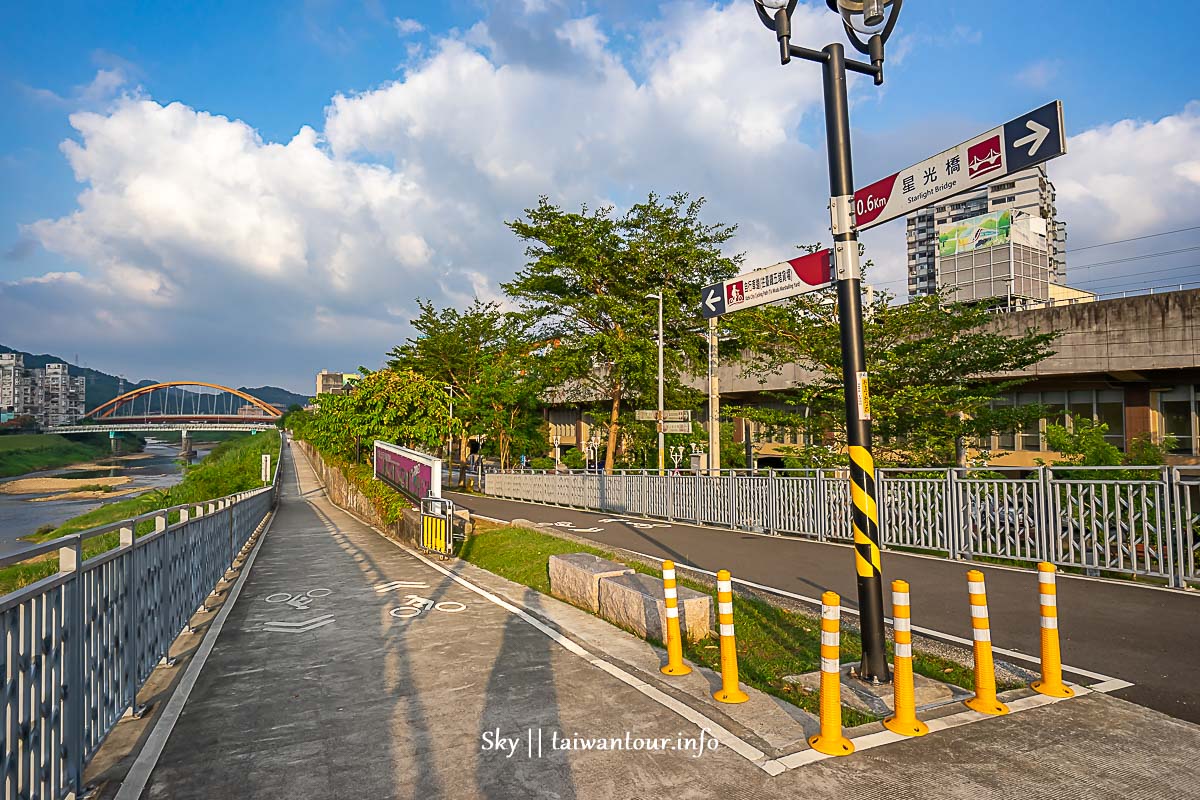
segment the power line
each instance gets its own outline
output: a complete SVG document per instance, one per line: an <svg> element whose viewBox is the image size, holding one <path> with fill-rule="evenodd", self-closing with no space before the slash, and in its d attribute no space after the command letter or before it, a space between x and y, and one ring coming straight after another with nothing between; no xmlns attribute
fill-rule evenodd
<svg viewBox="0 0 1200 800"><path fill-rule="evenodd" d="M1173 230L1108 242L1099 243L1082 247L1074 248L1070 248L1064 251L1066 253L1075 252L1131 242L1173 234L1195 230L1200 230L1200 226L1193 226Z"/></svg>
<svg viewBox="0 0 1200 800"><path fill-rule="evenodd" d="M1068 265L1068 270L1073 271L1080 271L1093 268L1164 256L1200 250L1200 245L1163 252L1145 254L1089 264L1080 266L1073 267Z"/></svg>
<svg viewBox="0 0 1200 800"><path fill-rule="evenodd" d="M1080 282L1079 286L1086 286L1099 282L1114 281L1118 284L1132 280L1140 280L1142 276L1174 272L1182 270L1200 269L1200 264L1194 264L1144 272L1140 272L1135 275L1117 276L1107 276L1086 281Z"/></svg>

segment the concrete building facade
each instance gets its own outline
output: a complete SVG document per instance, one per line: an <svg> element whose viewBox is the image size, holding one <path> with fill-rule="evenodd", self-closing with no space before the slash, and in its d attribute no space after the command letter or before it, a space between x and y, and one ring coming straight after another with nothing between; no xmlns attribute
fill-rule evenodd
<svg viewBox="0 0 1200 800"><path fill-rule="evenodd" d="M86 412L86 378L82 376L71 376L69 365L62 363L51 363L42 368L26 368L22 355L14 353L0 354L0 413L8 417L31 416L43 427L76 423Z"/></svg>
<svg viewBox="0 0 1200 800"><path fill-rule="evenodd" d="M1045 220L1049 269L1056 283L1065 281L1066 263L1066 223L1056 220L1055 187L1047 176L1045 164L1024 171L1010 175L995 183L956 196L943 203L924 209L908 216L906 236L907 252L908 294L910 299L935 293L938 286L938 230L946 225L995 211L1009 210Z"/></svg>

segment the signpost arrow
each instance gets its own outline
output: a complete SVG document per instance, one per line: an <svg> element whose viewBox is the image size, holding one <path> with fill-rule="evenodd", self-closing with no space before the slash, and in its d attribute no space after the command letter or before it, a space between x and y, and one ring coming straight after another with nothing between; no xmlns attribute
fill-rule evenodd
<svg viewBox="0 0 1200 800"><path fill-rule="evenodd" d="M756 270L704 288L701 293L701 313L706 318L711 318L818 290L830 286L832 282L831 250L826 249Z"/></svg>
<svg viewBox="0 0 1200 800"><path fill-rule="evenodd" d="M1030 143L1033 145L1028 152L1028 156L1034 156L1040 147L1045 141L1050 132L1049 128L1033 120L1026 121L1026 127L1033 132L1024 137L1017 140L1013 143L1014 148L1021 148Z"/></svg>
<svg viewBox="0 0 1200 800"><path fill-rule="evenodd" d="M1061 101L1056 100L957 145L934 156L855 191L854 196L855 224L859 230L864 230L940 202L975 187L993 182L1008 175L1065 154L1066 140Z"/></svg>

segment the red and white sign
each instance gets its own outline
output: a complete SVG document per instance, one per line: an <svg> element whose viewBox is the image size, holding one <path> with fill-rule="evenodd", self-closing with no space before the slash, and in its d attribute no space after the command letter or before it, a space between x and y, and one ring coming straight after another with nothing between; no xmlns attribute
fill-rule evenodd
<svg viewBox="0 0 1200 800"><path fill-rule="evenodd" d="M701 295L702 313L707 318L773 302L820 289L830 285L833 281L831 251L827 249L741 275L727 281L704 288Z"/></svg>
<svg viewBox="0 0 1200 800"><path fill-rule="evenodd" d="M857 190L853 196L857 229L863 230L940 202L965 191L1066 153L1061 101L1054 101L910 167Z"/></svg>

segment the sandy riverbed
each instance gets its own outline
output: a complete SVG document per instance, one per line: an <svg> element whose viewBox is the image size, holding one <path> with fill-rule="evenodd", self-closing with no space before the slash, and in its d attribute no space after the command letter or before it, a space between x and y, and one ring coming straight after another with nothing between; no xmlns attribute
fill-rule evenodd
<svg viewBox="0 0 1200 800"><path fill-rule="evenodd" d="M19 479L0 483L0 493L9 494L31 494L60 491L71 491L83 486L95 485L108 486L119 486L131 482L131 478L126 476L108 477L97 476L93 478L55 478L51 477ZM108 497L113 493L106 493Z"/></svg>
<svg viewBox="0 0 1200 800"><path fill-rule="evenodd" d="M75 491L35 498L30 498L27 502L45 502L61 500L73 500L104 499L121 497L143 493L149 490L142 488L132 488L123 490L105 491Z"/></svg>

